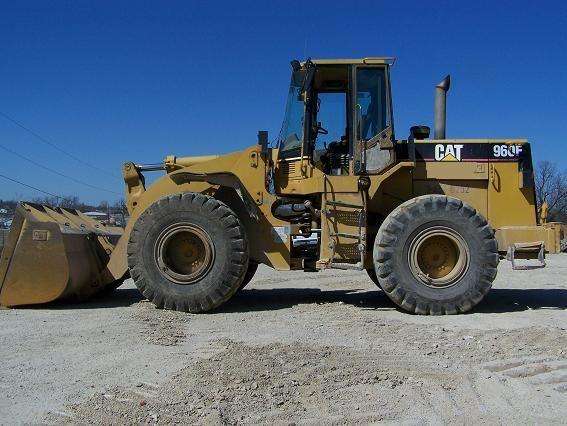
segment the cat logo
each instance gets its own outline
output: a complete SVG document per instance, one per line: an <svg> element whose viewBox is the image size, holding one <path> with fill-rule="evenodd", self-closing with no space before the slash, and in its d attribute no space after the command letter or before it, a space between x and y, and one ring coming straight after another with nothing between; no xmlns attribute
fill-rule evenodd
<svg viewBox="0 0 567 426"><path fill-rule="evenodd" d="M435 161L461 161L461 151L464 145L462 144L437 144L435 147Z"/></svg>

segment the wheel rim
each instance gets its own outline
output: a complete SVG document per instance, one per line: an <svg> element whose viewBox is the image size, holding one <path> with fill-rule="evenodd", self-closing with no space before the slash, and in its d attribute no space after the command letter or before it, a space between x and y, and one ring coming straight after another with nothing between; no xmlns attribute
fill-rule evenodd
<svg viewBox="0 0 567 426"><path fill-rule="evenodd" d="M470 256L468 245L458 233L450 228L438 226L429 228L423 231L414 238L409 247L408 258L410 269L415 278L427 286L438 288L450 287L458 282L468 269Z"/></svg>
<svg viewBox="0 0 567 426"><path fill-rule="evenodd" d="M191 284L197 282L208 273L214 261L215 255L215 251L214 246L208 234L203 229L193 224L184 223L171 226L162 231L155 244L155 257L156 263L161 274L166 278L180 284Z"/></svg>

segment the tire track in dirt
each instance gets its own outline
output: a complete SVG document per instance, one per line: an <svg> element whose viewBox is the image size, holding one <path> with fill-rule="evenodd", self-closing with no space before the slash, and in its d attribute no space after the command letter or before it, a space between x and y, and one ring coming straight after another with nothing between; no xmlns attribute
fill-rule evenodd
<svg viewBox="0 0 567 426"><path fill-rule="evenodd" d="M485 365L486 370L517 381L526 383L541 390L549 391L551 390L563 393L567 393L567 359L555 358L521 358L517 359L508 359L496 361Z"/></svg>

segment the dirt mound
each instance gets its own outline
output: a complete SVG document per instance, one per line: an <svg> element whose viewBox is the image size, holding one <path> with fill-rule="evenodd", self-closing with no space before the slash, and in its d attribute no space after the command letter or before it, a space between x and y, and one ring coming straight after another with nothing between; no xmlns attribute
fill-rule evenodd
<svg viewBox="0 0 567 426"><path fill-rule="evenodd" d="M224 350L208 359L202 360L176 374L170 381L157 390L142 384L133 389L119 389L95 395L86 402L69 407L70 423L80 422L109 423L171 422L190 423L197 422L227 424L268 422L351 421L363 423L395 418L408 409L411 402L403 399L403 386L420 387L424 385L423 380L414 378L411 371L392 371L380 365L380 359L344 348L332 347L309 348L303 345L298 346L275 344L259 347L227 342ZM451 375L445 374L448 383L454 380ZM431 373L439 381L440 377L432 370ZM56 422L65 421L61 417L57 417Z"/></svg>
<svg viewBox="0 0 567 426"><path fill-rule="evenodd" d="M365 424L378 421L433 422L458 421L464 412L471 421L493 422L506 418L522 421L528 418L521 401L508 400L507 396L517 384L515 380L526 375L510 375L507 369L524 365L526 361L485 365L471 375L470 361L462 361L462 367L453 363L440 366L438 358L428 359L400 351L397 356L364 352L341 347L273 344L257 346L225 341L217 343L221 351L209 358L200 360L180 371L160 388L142 383L131 389L119 389L97 394L82 403L70 406L65 417L53 414L45 420L51 422L112 424L157 423L252 424L260 423ZM550 368L540 367L538 371L549 372ZM547 363L558 370L564 366ZM543 409L540 420L546 419Z"/></svg>

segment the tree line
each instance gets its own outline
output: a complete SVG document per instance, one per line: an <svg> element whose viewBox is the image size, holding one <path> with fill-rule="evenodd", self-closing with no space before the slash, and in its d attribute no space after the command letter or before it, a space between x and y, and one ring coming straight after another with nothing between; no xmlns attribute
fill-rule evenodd
<svg viewBox="0 0 567 426"><path fill-rule="evenodd" d="M120 214L127 215L126 204L123 198L113 203L109 203L108 201L102 201L97 204L93 204L82 202L78 196L73 196L57 197L45 196L43 197L35 197L29 200L25 200L33 203L46 205L54 207L59 207L78 210L82 212L93 211L97 211L110 214ZM6 200L0 199L0 209L6 209L10 214L14 212L19 201L14 199Z"/></svg>

